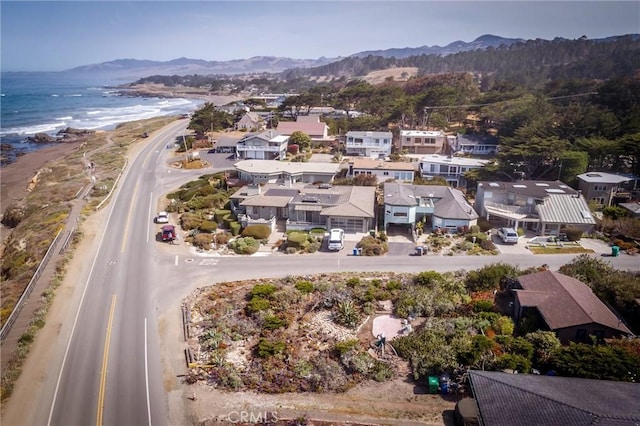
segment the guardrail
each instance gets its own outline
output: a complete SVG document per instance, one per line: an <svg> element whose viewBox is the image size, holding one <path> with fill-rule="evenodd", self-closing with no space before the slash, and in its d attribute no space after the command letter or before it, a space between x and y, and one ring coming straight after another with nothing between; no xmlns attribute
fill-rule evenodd
<svg viewBox="0 0 640 426"><path fill-rule="evenodd" d="M11 313L7 320L0 331L0 340L4 340L11 329L12 325L16 320L26 300L31 293L48 262L53 253L53 249L62 233L63 229L60 229L48 249L31 279Z"/></svg>

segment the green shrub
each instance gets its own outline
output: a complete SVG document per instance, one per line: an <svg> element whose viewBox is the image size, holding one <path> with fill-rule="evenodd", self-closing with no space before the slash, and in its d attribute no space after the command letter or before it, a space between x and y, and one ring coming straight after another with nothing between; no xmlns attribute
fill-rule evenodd
<svg viewBox="0 0 640 426"><path fill-rule="evenodd" d="M226 214L222 219L222 223L224 224L225 228L230 229L230 224L236 220L234 215L232 214Z"/></svg>
<svg viewBox="0 0 640 426"><path fill-rule="evenodd" d="M241 224L238 222L232 221L234 222L230 222L228 226L233 236L236 236L241 233L240 232L241 228Z"/></svg>
<svg viewBox="0 0 640 426"><path fill-rule="evenodd" d="M276 329L285 327L288 325L286 320L274 315L271 315L264 318L264 325L263 327L268 330L276 330Z"/></svg>
<svg viewBox="0 0 640 426"><path fill-rule="evenodd" d="M300 281L295 284L295 288L299 291L304 294L312 293L314 290L314 286L312 282L308 281Z"/></svg>
<svg viewBox="0 0 640 426"><path fill-rule="evenodd" d="M474 234L467 234L465 237L466 241L473 242L475 238L475 242L479 243L484 240L487 240L488 236L484 233L476 233Z"/></svg>
<svg viewBox="0 0 640 426"><path fill-rule="evenodd" d="M286 346L285 342L278 340L270 340L266 338L260 338L257 347L257 352L260 357L265 358L285 353Z"/></svg>
<svg viewBox="0 0 640 426"><path fill-rule="evenodd" d="M308 234L305 232L297 231L293 231L287 234L287 246L290 247L298 248L302 247L304 243L308 242L307 238Z"/></svg>
<svg viewBox="0 0 640 426"><path fill-rule="evenodd" d="M516 228L518 229L516 230L519 237L525 236L526 232L525 231L522 227L518 227L520 228Z"/></svg>
<svg viewBox="0 0 640 426"><path fill-rule="evenodd" d="M252 225L249 225L243 230L241 235L244 237L252 237L259 240L267 240L271 233L271 229L268 225L262 224L256 224Z"/></svg>
<svg viewBox="0 0 640 426"><path fill-rule="evenodd" d="M443 282L443 278L441 274L437 272L433 271L424 271L419 273L414 276L413 281L416 285L424 286L428 286L432 287L439 284Z"/></svg>
<svg viewBox="0 0 640 426"><path fill-rule="evenodd" d="M339 355L343 355L355 349L359 346L359 341L356 339L351 339L353 340L341 341L336 343L334 348L338 354Z"/></svg>
<svg viewBox="0 0 640 426"><path fill-rule="evenodd" d="M362 255L367 256L378 256L384 254L388 251L388 247L387 243L377 238L369 236L364 236L355 246L362 249Z"/></svg>
<svg viewBox="0 0 640 426"><path fill-rule="evenodd" d="M201 223L199 227L199 231L205 233L215 233L218 227L217 223L213 221L206 220Z"/></svg>
<svg viewBox="0 0 640 426"><path fill-rule="evenodd" d="M496 361L496 367L499 369L507 369L516 370L520 373L529 373L531 370L531 361L528 359L520 355L507 353L499 356Z"/></svg>
<svg viewBox="0 0 640 426"><path fill-rule="evenodd" d="M473 226L469 227L469 233L473 234L477 234L482 232L480 226L478 225L471 225Z"/></svg>
<svg viewBox="0 0 640 426"><path fill-rule="evenodd" d="M229 243L229 247L237 254L253 254L258 251L259 247L259 242L254 239L255 238L249 237L241 237L237 238Z"/></svg>
<svg viewBox="0 0 640 426"><path fill-rule="evenodd" d="M224 217L231 214L231 210L226 210L222 209L220 210L216 210L214 213L214 217L215 221L219 224L223 223L223 221Z"/></svg>
<svg viewBox="0 0 640 426"><path fill-rule="evenodd" d="M564 233L566 234L568 240L573 242L578 241L581 239L583 232L581 229L574 227L568 227L564 229Z"/></svg>
<svg viewBox="0 0 640 426"><path fill-rule="evenodd" d="M467 276L466 285L470 291L479 291L497 289L499 288L502 281L508 278L514 278L518 276L520 272L516 266L504 263L496 263L494 264L487 265L478 270L470 271Z"/></svg>
<svg viewBox="0 0 640 426"><path fill-rule="evenodd" d="M263 284L258 284L253 287L249 293L249 297L257 297L268 298L274 294L277 289L275 285L268 283Z"/></svg>
<svg viewBox="0 0 640 426"><path fill-rule="evenodd" d="M271 306L270 302L266 299L261 297L254 297L246 304L246 309L249 314L268 310Z"/></svg>
<svg viewBox="0 0 640 426"><path fill-rule="evenodd" d="M492 312L493 310L493 302L489 300L476 300L473 305L473 310L478 313L481 312Z"/></svg>

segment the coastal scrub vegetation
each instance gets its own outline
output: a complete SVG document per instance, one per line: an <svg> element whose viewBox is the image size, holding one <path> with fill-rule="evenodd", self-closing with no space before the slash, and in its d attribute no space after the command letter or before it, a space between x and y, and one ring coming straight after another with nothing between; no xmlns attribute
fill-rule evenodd
<svg viewBox="0 0 640 426"><path fill-rule="evenodd" d="M468 368L490 370L516 370L523 373L540 372L567 376L627 381L640 380L640 341L625 339L615 339L605 342L561 344L553 332L517 326L505 312L506 284L512 277L538 270L522 270L502 264L493 264L476 271L437 272L425 271L415 274L377 273L351 273L292 276L275 279L228 282L200 289L183 301L189 312L191 334L188 340L194 359L187 377L189 384L202 379L217 387L232 390L252 390L268 393L295 392L342 392L365 381L385 381L398 376L407 364L414 380L425 383L428 377L447 373L460 387L464 386L464 373ZM415 329L385 343L384 351L371 332L371 321L386 303L391 303L393 313L399 318L409 319ZM478 280L484 283L479 292Z"/></svg>

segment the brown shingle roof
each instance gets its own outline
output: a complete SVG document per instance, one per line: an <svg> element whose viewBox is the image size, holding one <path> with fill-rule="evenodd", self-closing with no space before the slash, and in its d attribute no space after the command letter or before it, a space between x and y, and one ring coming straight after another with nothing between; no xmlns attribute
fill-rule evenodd
<svg viewBox="0 0 640 426"><path fill-rule="evenodd" d="M576 279L553 271L542 271L517 278L523 290L516 290L518 299L522 306L535 306L543 317L550 328L555 330L584 324L595 323L626 333L633 334L591 290L587 285Z"/></svg>
<svg viewBox="0 0 640 426"><path fill-rule="evenodd" d="M303 121L299 122L279 122L277 129L277 131L281 133L286 135L290 135L296 131L300 131L310 136L318 136L322 137L324 134L326 124L323 122L308 122Z"/></svg>

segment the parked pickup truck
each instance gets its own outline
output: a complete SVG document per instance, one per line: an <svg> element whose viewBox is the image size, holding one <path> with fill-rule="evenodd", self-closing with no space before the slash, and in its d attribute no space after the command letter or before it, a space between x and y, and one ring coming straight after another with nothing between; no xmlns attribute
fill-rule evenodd
<svg viewBox="0 0 640 426"><path fill-rule="evenodd" d="M517 244L519 240L519 237L516 231L512 228L509 228L503 227L498 229L497 233L498 237L502 240L503 243L507 244L511 243L512 244Z"/></svg>

